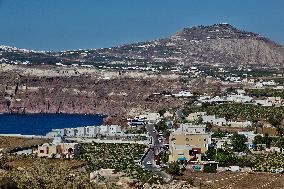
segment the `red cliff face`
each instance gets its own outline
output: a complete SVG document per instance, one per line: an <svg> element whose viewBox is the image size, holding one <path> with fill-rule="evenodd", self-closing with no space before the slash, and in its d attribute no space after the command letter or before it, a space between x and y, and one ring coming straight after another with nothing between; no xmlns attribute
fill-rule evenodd
<svg viewBox="0 0 284 189"><path fill-rule="evenodd" d="M55 77L51 77L22 75L18 78L14 71L10 72L1 72L0 81L0 112L29 113L65 113L88 114L121 115L130 113L134 111L144 111L148 110L157 111L164 109L179 107L188 101L187 99L168 97L156 96L152 94L165 92L176 93L182 90L187 90L193 92L208 92L220 89L220 82L212 81L201 79L193 79L190 84L179 79L175 79L168 77L161 77L161 75L151 78L145 78L141 77L135 78L130 78L127 76L119 76L108 80L85 76Z"/></svg>
<svg viewBox="0 0 284 189"><path fill-rule="evenodd" d="M170 100L149 98L154 92L175 89L179 90L181 86L178 81L162 79L146 79L120 78L109 80L99 80L86 77L63 77L59 78L31 77L22 76L17 82L19 86L17 93L15 93L15 83L11 82L11 76L8 74L1 79L1 83L8 83L4 85L0 85L0 90L3 96L0 100L0 112L29 113L64 113L95 114L93 113L112 115L129 113L132 108L139 108L144 110L149 109L158 110L164 107L173 107L182 104L183 100Z"/></svg>

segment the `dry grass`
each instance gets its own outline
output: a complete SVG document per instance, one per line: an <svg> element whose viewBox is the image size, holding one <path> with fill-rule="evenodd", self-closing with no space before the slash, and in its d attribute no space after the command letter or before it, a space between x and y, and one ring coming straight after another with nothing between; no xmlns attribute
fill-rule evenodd
<svg viewBox="0 0 284 189"><path fill-rule="evenodd" d="M268 128L265 128L261 129L263 128L258 128L258 133L265 134L267 134L271 136L277 136L278 134L277 129L272 127Z"/></svg>
<svg viewBox="0 0 284 189"><path fill-rule="evenodd" d="M254 130L250 128L241 128L237 127L223 126L213 126L211 130L212 131L217 131L219 130L232 133L237 133L239 131L245 131Z"/></svg>
<svg viewBox="0 0 284 189"><path fill-rule="evenodd" d="M0 178L4 176L6 172L5 170L0 169Z"/></svg>
<svg viewBox="0 0 284 189"><path fill-rule="evenodd" d="M2 148L6 151L8 151L12 150L16 148L21 148L30 147L35 145L39 145L51 141L48 139L33 138L29 138L11 137L0 137L0 148Z"/></svg>
<svg viewBox="0 0 284 189"><path fill-rule="evenodd" d="M192 180L193 184L194 182L196 186L201 186L201 188L219 189L225 189L229 188L234 189L249 189L264 188L269 189L280 188L284 188L284 175L279 174L263 173L232 173L226 172L213 174L207 173L195 173L187 171L184 175L178 178L178 179L185 180Z"/></svg>
<svg viewBox="0 0 284 189"><path fill-rule="evenodd" d="M20 167L25 169L26 168L34 167L35 166L39 164L47 165L46 164L56 167L60 165L65 165L69 167L71 169L76 169L84 166L86 162L74 160L55 159L46 159L34 158L22 156L16 156L14 157L9 157L5 164L5 168L12 169L16 169Z"/></svg>
<svg viewBox="0 0 284 189"><path fill-rule="evenodd" d="M1 187L1 177L8 178L8 181L14 181L18 187L23 189L32 188L38 189L51 188L60 188L65 189L74 188L97 188L95 187L91 187L92 183L90 183L88 174L83 167L85 163L77 160L55 159L38 158L31 156L26 156L22 155L20 156L5 156L5 160L2 163L2 167L5 171L4 175L0 175L0 189Z"/></svg>

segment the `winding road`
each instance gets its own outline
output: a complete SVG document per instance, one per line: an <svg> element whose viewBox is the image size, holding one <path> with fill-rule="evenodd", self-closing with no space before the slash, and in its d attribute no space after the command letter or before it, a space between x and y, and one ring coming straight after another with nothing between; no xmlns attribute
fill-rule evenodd
<svg viewBox="0 0 284 189"><path fill-rule="evenodd" d="M150 145L148 150L141 161L142 165L146 170L151 171L155 173L163 178L165 182L170 182L172 179L172 177L168 174L161 170L161 168L157 166L154 159L156 154L157 155L162 151L160 150L163 144L158 140L158 134L153 125L146 124L146 128L150 136L152 137L152 141ZM148 162L152 163L150 164L146 163Z"/></svg>

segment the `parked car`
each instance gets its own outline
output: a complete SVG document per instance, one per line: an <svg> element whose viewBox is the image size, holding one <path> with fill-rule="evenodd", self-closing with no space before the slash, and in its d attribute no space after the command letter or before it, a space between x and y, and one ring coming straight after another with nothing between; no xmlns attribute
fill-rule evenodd
<svg viewBox="0 0 284 189"><path fill-rule="evenodd" d="M229 166L231 167L227 167L226 170L227 171L236 172L240 172L240 167L238 166Z"/></svg>
<svg viewBox="0 0 284 189"><path fill-rule="evenodd" d="M270 173L271 172L272 173L276 173L276 169L271 169Z"/></svg>
<svg viewBox="0 0 284 189"><path fill-rule="evenodd" d="M149 161L148 160L146 164L148 165L152 165L153 164Z"/></svg>

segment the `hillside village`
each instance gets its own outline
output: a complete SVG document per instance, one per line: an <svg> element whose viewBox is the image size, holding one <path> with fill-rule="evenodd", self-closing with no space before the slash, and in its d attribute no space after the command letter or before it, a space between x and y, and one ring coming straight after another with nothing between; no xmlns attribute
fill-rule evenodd
<svg viewBox="0 0 284 189"><path fill-rule="evenodd" d="M284 103L281 97L258 92L262 90L278 90L279 84L269 81L269 85L264 83L262 88L256 88L252 83L250 88L230 90L222 95L213 96L207 95L197 96L189 91L181 91L177 93L153 93L153 95L168 98L183 98L191 102L176 109L162 109L158 112L148 112L144 114L139 114L126 116L107 117L104 124L100 126L87 126L75 128L54 129L41 138L53 139L53 142L41 144L30 148L26 147L8 152L2 148L2 157L8 156L9 163L9 153L27 157L44 157L50 159L74 159L87 162L86 169L82 174L90 173L90 179L97 183L103 183L102 178L112 181L116 181L123 177L136 178L144 183L149 179L156 182L150 178L159 178L160 182L168 183L173 180L182 181L185 175L200 174L217 174L220 179L210 180L200 180L200 185L213 187L222 186L223 181L216 180L225 180L226 174L230 173L234 176L242 175L242 180L250 175L259 173L266 174L266 177L275 176L278 180L282 178L284 152L283 127ZM115 148L110 146L122 145L131 150L133 146L139 146L141 152L134 157L127 157L132 154L123 154L127 158L118 164L114 163L100 162L94 159L90 152L98 153L98 149L113 148L113 158L117 158ZM151 173L144 177L137 175L128 174L126 167L121 166L125 163L133 165L132 169ZM192 178L192 188L196 183L198 178ZM262 185L272 185L276 183L270 182ZM5 161L2 165L5 171ZM125 153L123 149L118 153ZM118 174L113 170L119 170ZM98 146L93 149L93 145Z"/></svg>
<svg viewBox="0 0 284 189"><path fill-rule="evenodd" d="M228 24L223 23L210 26L187 28L165 39L110 48L53 52L28 50L5 46L0 46L0 112L7 114L28 114L32 113L49 114L99 114L105 117L102 125L84 125L77 127L54 128L44 135L18 135L0 134L0 188L4 188L8 185L24 188L55 186L62 188L155 188L280 188L284 188L284 98L283 47L259 35L239 30ZM242 48L243 43L249 44Z"/></svg>

